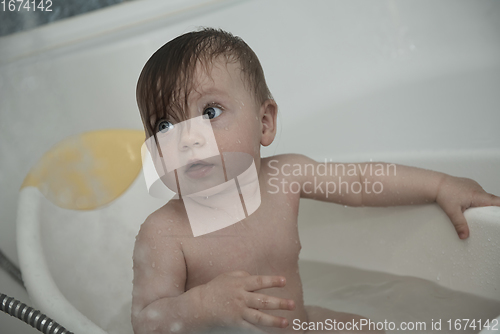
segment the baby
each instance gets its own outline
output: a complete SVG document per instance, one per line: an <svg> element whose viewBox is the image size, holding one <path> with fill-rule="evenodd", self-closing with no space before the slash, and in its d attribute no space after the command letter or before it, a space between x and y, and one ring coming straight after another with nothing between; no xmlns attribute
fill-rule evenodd
<svg viewBox="0 0 500 334"><path fill-rule="evenodd" d="M137 98L150 152L157 150L159 158L168 162L177 161L161 176L163 182L179 194L148 217L142 225L135 243L132 322L135 333L191 333L219 327L231 327L266 333L305 332L290 325L298 318L299 323L329 320L344 324L348 332L356 332L363 317L304 304L298 265L300 246L297 224L300 197L353 206L387 206L437 202L449 217L461 239L468 238L469 230L462 212L472 206L500 205L500 198L486 193L475 181L417 168L379 163L356 164L357 170L342 173L342 184L329 173L305 173L307 169L338 169L339 165L318 163L302 155L290 154L261 158L260 147L270 145L276 136L278 108L269 91L257 55L239 38L221 30L205 29L185 34L165 44L147 62L138 81ZM194 202L200 209L205 205L189 195L203 192L236 177L229 177L230 154L235 152L251 159L233 159L236 163L246 161L236 174L245 171L253 175L248 183L238 178L236 197L245 208L242 217L202 232L195 232L194 219L187 208ZM210 215L213 206L206 205L202 215L195 219L209 227L214 224ZM206 159L199 154L209 145L218 153ZM391 166L398 171L393 173L366 172ZM252 199L245 195L248 184L258 191ZM194 131L196 123L209 130ZM250 210L251 201L257 204ZM227 194L227 187L220 192Z"/></svg>

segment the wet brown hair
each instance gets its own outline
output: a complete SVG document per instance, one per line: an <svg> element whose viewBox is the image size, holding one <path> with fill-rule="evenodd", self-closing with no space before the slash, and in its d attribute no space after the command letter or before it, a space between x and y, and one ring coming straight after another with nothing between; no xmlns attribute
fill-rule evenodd
<svg viewBox="0 0 500 334"><path fill-rule="evenodd" d="M245 83L249 86L259 106L268 99L273 99L266 83L263 70L257 56L252 50L241 38L224 31L211 28L204 28L198 31L186 33L166 43L152 55L145 65L138 80L136 94L138 106L145 129L147 138L155 134L156 130L150 120L152 116L156 114L156 122L160 119L164 118L170 121L180 122L187 119L187 112L188 96L194 85L193 80L195 70L198 63L202 64L208 74L214 60L220 56L225 56L228 62L239 62Z"/></svg>

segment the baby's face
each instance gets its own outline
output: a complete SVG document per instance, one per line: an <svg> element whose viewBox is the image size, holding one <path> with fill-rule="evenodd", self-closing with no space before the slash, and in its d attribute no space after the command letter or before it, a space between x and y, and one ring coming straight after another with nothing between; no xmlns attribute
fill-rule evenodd
<svg viewBox="0 0 500 334"><path fill-rule="evenodd" d="M188 194L211 188L222 183L226 180L233 178L248 168L252 157L258 171L260 166L260 150L262 127L260 115L262 111L249 88L242 73L239 68L239 63L228 63L224 60L216 60L208 73L203 67L198 66L195 72L195 82L193 90L188 95L188 110L185 111L189 119L181 123L177 124L162 120L155 121L156 125L157 137L163 160L167 162L167 168L170 172L165 179L167 186L175 191L175 177L172 171L176 168L178 182L182 194ZM247 159L240 159L241 154L237 156L227 152L237 152L246 153ZM225 153L224 157L229 157L225 164L227 175L224 174L224 168L221 156ZM236 157L231 160L231 156Z"/></svg>

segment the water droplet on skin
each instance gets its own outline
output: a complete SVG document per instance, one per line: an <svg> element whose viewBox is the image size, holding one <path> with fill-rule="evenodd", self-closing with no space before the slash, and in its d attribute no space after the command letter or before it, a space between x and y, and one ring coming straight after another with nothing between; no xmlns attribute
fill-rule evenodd
<svg viewBox="0 0 500 334"><path fill-rule="evenodd" d="M227 131L228 129L228 127L223 128Z"/></svg>
<svg viewBox="0 0 500 334"><path fill-rule="evenodd" d="M182 323L178 322L175 322L171 325L170 330L172 332L177 332L181 330L183 326L182 327Z"/></svg>
<svg viewBox="0 0 500 334"><path fill-rule="evenodd" d="M171 228L168 228L168 231L171 231Z"/></svg>
<svg viewBox="0 0 500 334"><path fill-rule="evenodd" d="M241 144L241 142L238 138L237 143Z"/></svg>
<svg viewBox="0 0 500 334"><path fill-rule="evenodd" d="M209 261L209 265L212 266L213 266L213 265L212 261Z"/></svg>
<svg viewBox="0 0 500 334"><path fill-rule="evenodd" d="M152 262L151 266L153 267L151 268L155 268L156 266L155 262Z"/></svg>
<svg viewBox="0 0 500 334"><path fill-rule="evenodd" d="M157 233L157 234L161 234L162 232L162 230L158 230Z"/></svg>
<svg viewBox="0 0 500 334"><path fill-rule="evenodd" d="M151 309L147 311L147 314L146 314L149 319L154 320L159 319L161 316L160 312L157 311L153 309Z"/></svg>
<svg viewBox="0 0 500 334"><path fill-rule="evenodd" d="M167 223L168 222L172 223L174 221L170 219L167 219Z"/></svg>
<svg viewBox="0 0 500 334"><path fill-rule="evenodd" d="M179 284L174 284L177 289L179 286Z"/></svg>

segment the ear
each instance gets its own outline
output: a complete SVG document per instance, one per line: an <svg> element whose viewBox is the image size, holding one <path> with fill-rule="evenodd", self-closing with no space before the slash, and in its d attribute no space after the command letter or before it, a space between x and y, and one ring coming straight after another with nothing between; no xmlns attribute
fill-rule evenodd
<svg viewBox="0 0 500 334"><path fill-rule="evenodd" d="M276 103L273 99L267 99L261 106L260 110L261 134L261 143L263 146L267 146L271 144L275 137L277 129L277 115L278 107Z"/></svg>

